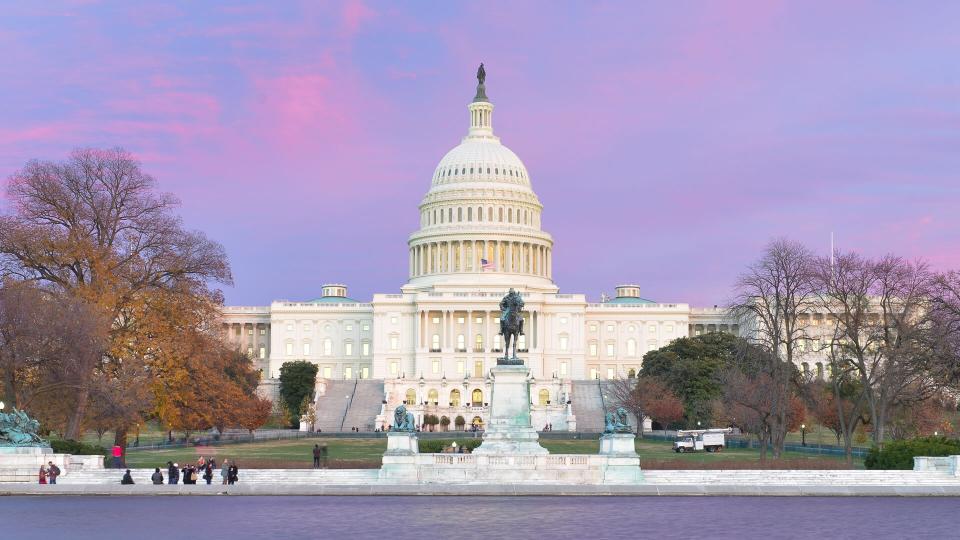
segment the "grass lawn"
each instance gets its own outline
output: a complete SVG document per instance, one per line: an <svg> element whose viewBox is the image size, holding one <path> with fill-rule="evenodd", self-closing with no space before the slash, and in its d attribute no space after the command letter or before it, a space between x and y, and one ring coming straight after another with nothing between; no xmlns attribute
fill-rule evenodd
<svg viewBox="0 0 960 540"><path fill-rule="evenodd" d="M168 460L181 463L196 461L199 456L215 456L219 463L224 459L237 460L239 465L254 468L292 468L309 467L312 463L312 450L314 443L326 444L330 461L340 468L356 467L361 468L378 467L386 445L386 439L329 439L323 438L220 445L214 446L178 448L166 450L145 450L128 452L127 464L134 467L163 467ZM641 459L641 466L649 468L756 468L759 463L759 451L752 449L728 449L721 453L708 453L704 452L677 454L672 451L670 442L637 439L636 447ZM787 452L779 468L842 468L842 458ZM577 454L596 454L599 449L599 440L542 440L541 444L552 453ZM862 460L855 460L854 467L863 468Z"/></svg>

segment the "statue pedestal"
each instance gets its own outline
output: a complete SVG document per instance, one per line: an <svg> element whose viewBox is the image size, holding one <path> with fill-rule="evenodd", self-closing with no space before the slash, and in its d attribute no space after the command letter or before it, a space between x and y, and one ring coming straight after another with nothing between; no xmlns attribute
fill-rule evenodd
<svg viewBox="0 0 960 540"><path fill-rule="evenodd" d="M635 437L633 434L621 433L609 433L601 436L600 441L600 449L599 454L604 455L622 455L638 457L635 447Z"/></svg>
<svg viewBox="0 0 960 540"><path fill-rule="evenodd" d="M409 432L388 432L387 439L387 446L386 455L411 455L419 453L417 433Z"/></svg>
<svg viewBox="0 0 960 540"><path fill-rule="evenodd" d="M26 482L37 483L40 466L52 461L61 470L61 474L66 475L71 471L86 470L103 470L103 456L78 456L54 453L50 447L27 446L25 447L0 447L0 482Z"/></svg>
<svg viewBox="0 0 960 540"><path fill-rule="evenodd" d="M382 460L379 476L380 480L395 482L409 482L416 483L419 479L417 460L419 453L418 438L415 432L388 432L387 438L388 444Z"/></svg>
<svg viewBox="0 0 960 540"><path fill-rule="evenodd" d="M549 452L539 444L537 431L532 427L530 410L529 369L523 365L498 365L490 370L493 382L490 406L490 415L483 438L483 443L472 453L480 454L541 455Z"/></svg>
<svg viewBox="0 0 960 540"><path fill-rule="evenodd" d="M632 484L642 482L642 474L638 455L635 448L635 436L630 433L609 433L601 436L599 454L606 457L602 476L604 484Z"/></svg>

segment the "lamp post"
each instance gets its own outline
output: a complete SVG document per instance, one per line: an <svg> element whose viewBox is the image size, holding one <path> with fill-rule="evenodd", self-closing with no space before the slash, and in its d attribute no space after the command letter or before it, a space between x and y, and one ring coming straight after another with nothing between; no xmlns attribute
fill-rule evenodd
<svg viewBox="0 0 960 540"><path fill-rule="evenodd" d="M805 431L806 427L805 424L801 424L800 429L801 427L802 445L802 446L806 447L805 436Z"/></svg>

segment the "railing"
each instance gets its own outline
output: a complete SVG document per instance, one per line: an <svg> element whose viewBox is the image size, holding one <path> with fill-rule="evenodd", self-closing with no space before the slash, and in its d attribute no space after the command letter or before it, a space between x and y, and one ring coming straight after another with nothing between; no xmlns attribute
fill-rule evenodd
<svg viewBox="0 0 960 540"><path fill-rule="evenodd" d="M438 348L431 348L430 347L429 352L434 353L440 353L442 349Z"/></svg>
<svg viewBox="0 0 960 540"><path fill-rule="evenodd" d="M455 352L459 353L463 353L467 352L467 349L465 348L457 348L456 347Z"/></svg>
<svg viewBox="0 0 960 540"><path fill-rule="evenodd" d="M346 417L350 408L352 404L353 399L356 393L358 382L358 380L355 380L353 391L350 396L342 418L340 426L340 430L343 431L344 426Z"/></svg>
<svg viewBox="0 0 960 540"><path fill-rule="evenodd" d="M482 353L484 352L484 348L482 347L474 347L473 350L474 353Z"/></svg>

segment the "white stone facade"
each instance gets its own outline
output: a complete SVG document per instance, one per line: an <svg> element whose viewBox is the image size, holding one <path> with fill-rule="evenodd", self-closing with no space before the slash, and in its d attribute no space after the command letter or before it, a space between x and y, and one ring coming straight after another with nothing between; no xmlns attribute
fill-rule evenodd
<svg viewBox="0 0 960 540"><path fill-rule="evenodd" d="M553 423L555 429L573 428L566 423L571 380L625 378L639 370L644 353L664 346L676 338L711 331L739 332L718 308L697 309L683 303L659 303L642 299L639 285L618 285L616 297L601 303L589 303L584 294L560 294L552 278L553 238L540 228L543 208L532 188L530 175L520 159L492 133L493 104L481 98L469 105L470 127L461 144L446 154L435 169L430 188L420 204L420 228L409 236L409 278L397 294L375 294L370 303L349 299L345 284L323 285L323 296L313 301L276 301L265 307L224 307L224 330L229 339L252 357L267 379L277 377L284 361L307 360L318 364L321 379L382 378L389 408L406 400L411 389L418 406L452 409L445 412L483 420L489 390L488 372L500 355L499 302L511 286L521 293L525 302L525 334L519 342L520 355L531 369L534 425Z"/></svg>

